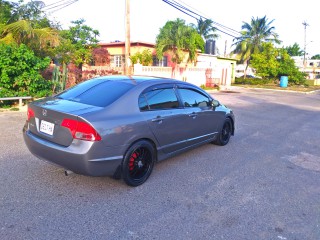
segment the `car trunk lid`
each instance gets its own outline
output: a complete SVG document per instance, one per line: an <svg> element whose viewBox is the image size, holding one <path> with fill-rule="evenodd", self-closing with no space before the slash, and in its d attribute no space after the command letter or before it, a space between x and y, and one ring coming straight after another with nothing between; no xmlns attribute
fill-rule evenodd
<svg viewBox="0 0 320 240"><path fill-rule="evenodd" d="M65 146L69 146L72 142L74 138L74 133L67 127L63 123L65 119L72 120L82 122L87 122L80 116L83 114L95 111L101 110L103 108L67 100L53 98L49 98L45 100L36 101L30 104L29 105L28 115L32 115L28 117L28 123L29 131L41 138L54 143Z"/></svg>

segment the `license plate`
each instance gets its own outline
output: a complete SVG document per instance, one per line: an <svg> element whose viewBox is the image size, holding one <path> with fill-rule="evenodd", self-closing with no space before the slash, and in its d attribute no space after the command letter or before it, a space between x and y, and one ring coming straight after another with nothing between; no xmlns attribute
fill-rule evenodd
<svg viewBox="0 0 320 240"><path fill-rule="evenodd" d="M41 132L45 133L49 135L53 135L54 128L54 124L46 121L42 120L40 126L40 132Z"/></svg>

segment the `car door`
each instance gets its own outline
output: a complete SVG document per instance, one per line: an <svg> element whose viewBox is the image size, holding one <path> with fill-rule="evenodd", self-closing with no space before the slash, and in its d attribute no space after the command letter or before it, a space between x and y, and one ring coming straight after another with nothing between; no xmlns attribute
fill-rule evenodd
<svg viewBox="0 0 320 240"><path fill-rule="evenodd" d="M139 106L142 114L144 118L147 122L149 127L153 133L157 141L159 146L158 150L162 150L166 153L170 153L185 147L185 143L188 136L187 129L184 123L182 122L184 117L184 111L183 107L181 107L173 84L164 84L160 85L157 85L147 89L140 95L139 100Z"/></svg>
<svg viewBox="0 0 320 240"><path fill-rule="evenodd" d="M194 88L190 87L186 85L180 85L178 88L179 95L183 104L185 111L185 118L184 122L188 127L188 140L187 144L188 146L192 145L209 140L214 138L218 131L219 122L221 121L219 115L212 106L210 97L204 93Z"/></svg>

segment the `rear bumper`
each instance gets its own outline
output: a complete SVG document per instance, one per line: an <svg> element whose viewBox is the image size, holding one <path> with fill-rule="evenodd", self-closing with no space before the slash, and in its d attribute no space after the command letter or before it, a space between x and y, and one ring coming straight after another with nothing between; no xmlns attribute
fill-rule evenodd
<svg viewBox="0 0 320 240"><path fill-rule="evenodd" d="M55 144L41 138L33 134L24 127L23 132L24 141L30 152L38 158L60 166L75 173L90 176L112 176L115 172L122 161L123 155L128 146L108 147L105 146L102 141L96 142L84 141L75 139L69 147L66 147Z"/></svg>

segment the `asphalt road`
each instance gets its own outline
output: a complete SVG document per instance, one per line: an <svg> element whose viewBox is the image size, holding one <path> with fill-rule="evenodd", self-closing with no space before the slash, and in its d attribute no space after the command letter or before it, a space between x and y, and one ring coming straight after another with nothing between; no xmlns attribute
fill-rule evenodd
<svg viewBox="0 0 320 240"><path fill-rule="evenodd" d="M234 110L237 122L236 133L227 146L221 147L209 144L157 164L151 176L145 184L136 188L127 187L123 182L106 177L93 178L74 174L66 177L62 169L57 168L39 160L29 153L23 142L22 131L26 113L16 112L0 113L0 239L6 240L33 239L219 239L279 239L306 240L320 239L320 93L308 94L279 92L259 90L236 90L237 92L224 92L214 93L215 97Z"/></svg>

